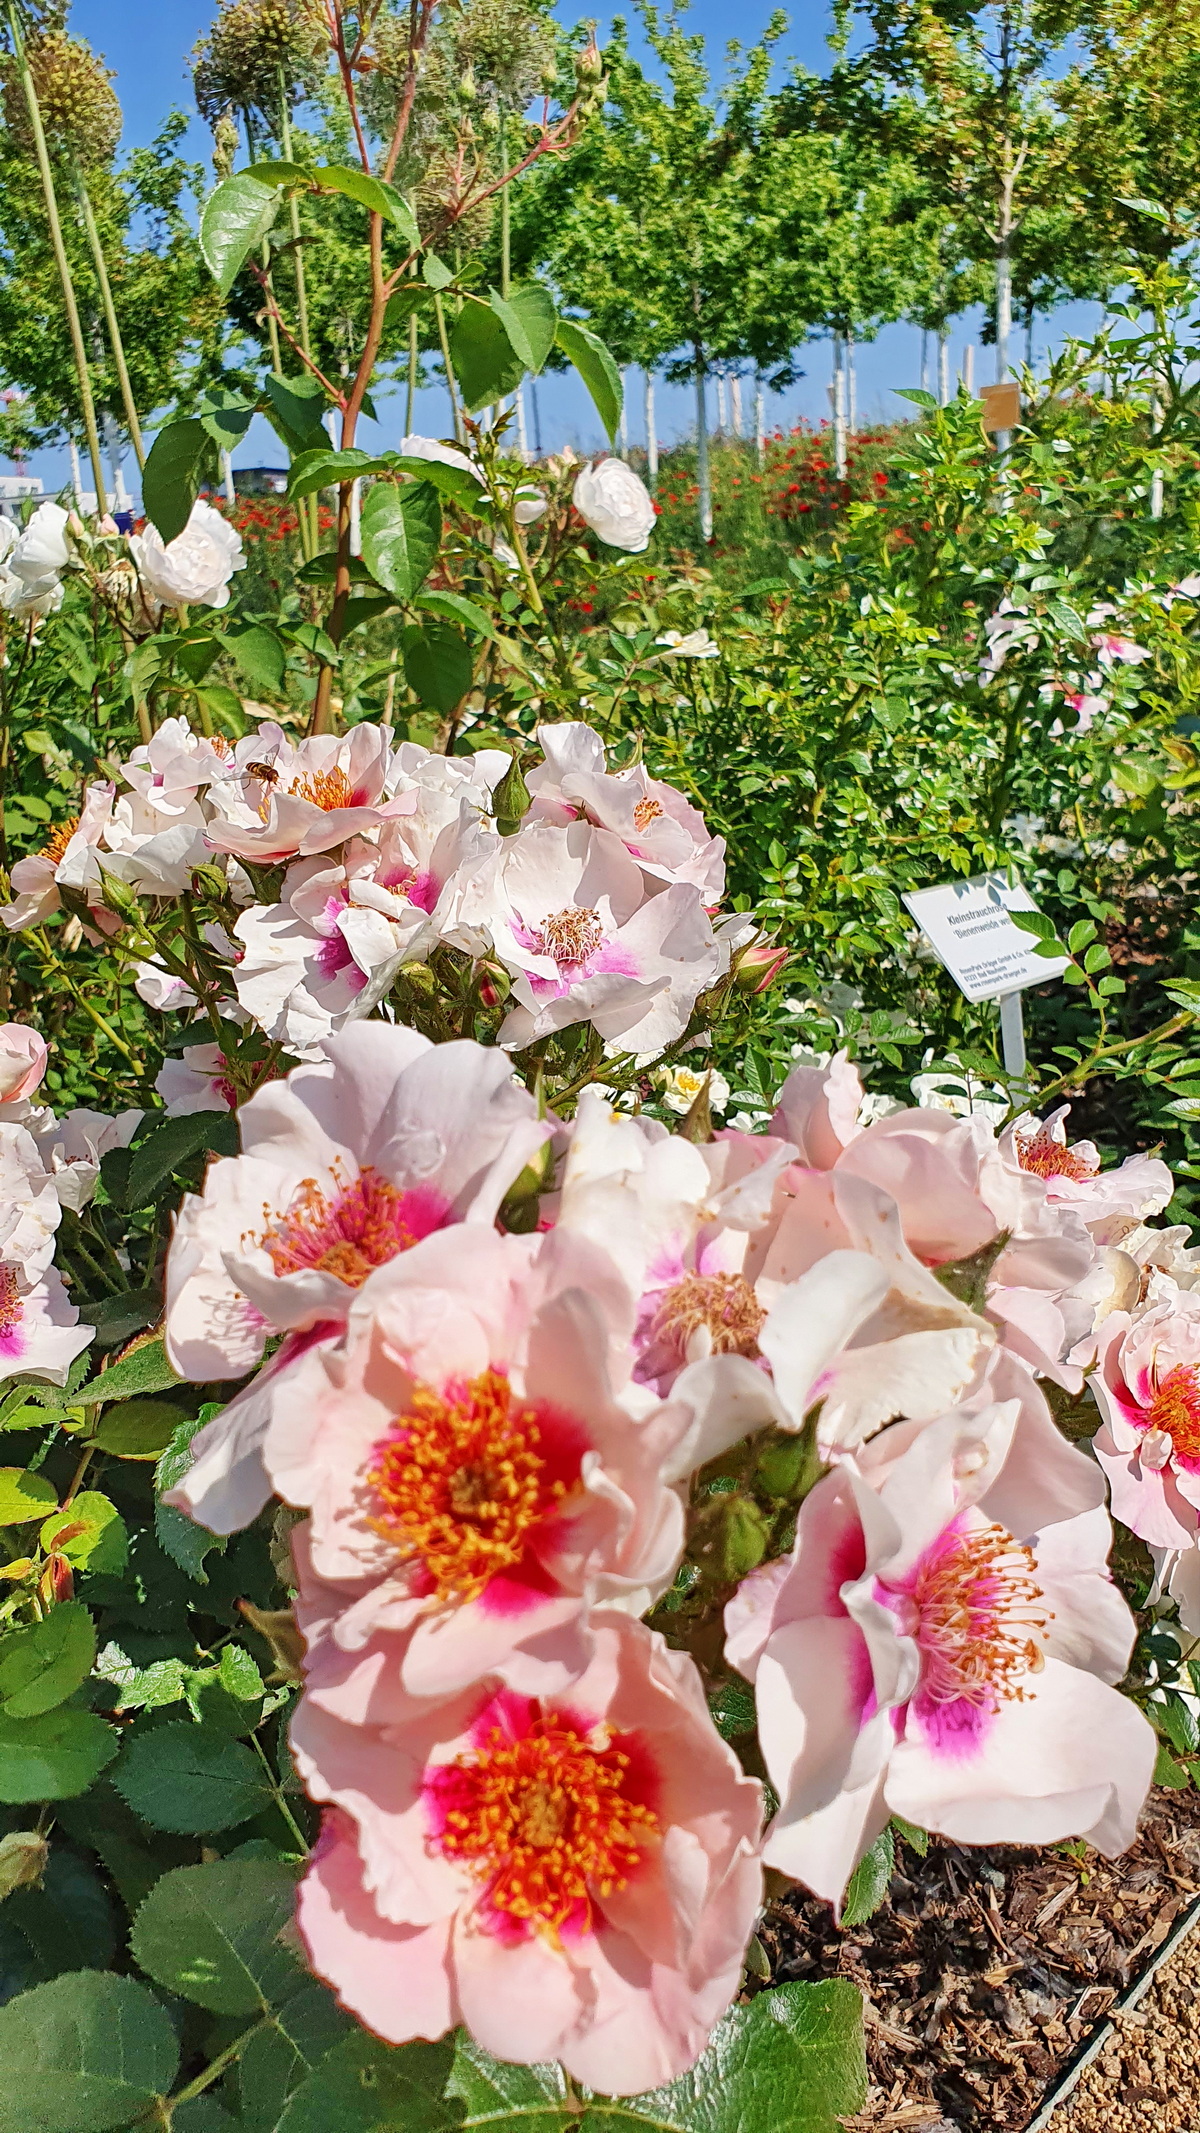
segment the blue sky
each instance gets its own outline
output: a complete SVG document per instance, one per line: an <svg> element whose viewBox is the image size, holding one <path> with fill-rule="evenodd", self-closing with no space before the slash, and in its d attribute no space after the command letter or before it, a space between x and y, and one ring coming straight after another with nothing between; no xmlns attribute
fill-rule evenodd
<svg viewBox="0 0 1200 2133"><path fill-rule="evenodd" d="M213 17L213 0L139 0L76 0L69 21L74 32L87 38L113 68L126 122L125 146L148 142L173 104L193 114L186 148L197 160L208 162L209 132L194 113L188 54ZM858 405L860 421L892 419L906 411L895 390L920 384L919 335L899 325L885 330L876 342L858 353ZM603 440L586 394L572 377L547 377L539 387L541 431L546 450L568 442L582 450L598 450ZM717 0L697 0L685 16L688 28L705 34L716 73L732 26L743 43L751 43L765 28L772 10L767 0L750 0L735 13ZM829 348L818 342L804 353L805 375L786 394L769 398L768 421L785 426L802 417L817 423L828 415ZM802 0L778 51L783 62L795 57L816 70L824 67L828 11L824 5ZM686 433L694 417L691 390L658 386L658 425L665 441ZM429 434L444 434L449 418L444 391L434 386L418 395L417 426ZM281 449L265 424L255 425L234 464L280 463ZM51 488L66 480L66 453L48 451L35 456L31 464ZM953 369L959 369L967 343L979 340L979 317L968 315L956 325L951 347ZM398 402L380 401L379 443L395 444L403 416ZM1096 307L1076 306L1056 317L1054 340L1065 330L1087 331ZM635 443L643 439L641 380L630 378L630 434ZM990 376L991 351L975 347L976 382ZM564 19L574 19L574 8L560 7ZM1043 322L1039 347L1050 338ZM709 419L716 418L715 393Z"/></svg>

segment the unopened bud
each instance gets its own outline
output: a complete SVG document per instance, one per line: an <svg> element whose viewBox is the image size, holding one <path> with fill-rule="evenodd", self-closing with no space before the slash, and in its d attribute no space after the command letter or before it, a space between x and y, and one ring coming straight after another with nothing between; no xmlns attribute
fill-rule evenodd
<svg viewBox="0 0 1200 2133"><path fill-rule="evenodd" d="M483 1006L490 1009L497 1007L506 999L511 988L511 981L507 972L500 965L493 963L482 963L477 968L477 986L479 999Z"/></svg>
<svg viewBox="0 0 1200 2133"><path fill-rule="evenodd" d="M0 1902L19 1887L40 1883L49 1855L49 1845L37 1831L13 1831L0 1839Z"/></svg>
<svg viewBox="0 0 1200 2133"><path fill-rule="evenodd" d="M740 990L756 994L760 993L769 987L789 960L789 951L765 938L760 938L749 945L738 958L735 971L735 982Z"/></svg>
<svg viewBox="0 0 1200 2133"><path fill-rule="evenodd" d="M520 754L514 752L509 768L496 786L493 795L493 805L497 830L504 837L515 835L530 807L530 795L522 771Z"/></svg>
<svg viewBox="0 0 1200 2133"><path fill-rule="evenodd" d="M603 77L604 71L603 59L595 37L595 23L590 23L587 43L576 56L575 68L577 81L584 88L599 84Z"/></svg>
<svg viewBox="0 0 1200 2133"><path fill-rule="evenodd" d="M729 1500L722 1539L722 1565L725 1578L738 1581L759 1566L766 1555L770 1537L769 1524L763 1513L751 1499L733 1495Z"/></svg>
<svg viewBox="0 0 1200 2133"><path fill-rule="evenodd" d="M192 879L193 892L213 898L223 898L228 891L228 881L223 869L212 863L206 862L196 866L193 870Z"/></svg>
<svg viewBox="0 0 1200 2133"><path fill-rule="evenodd" d="M139 924L143 923L143 914L137 894L118 876L101 867L100 897L105 906L115 914L129 922Z"/></svg>
<svg viewBox="0 0 1200 2133"><path fill-rule="evenodd" d="M500 1208L499 1219L502 1228L514 1234L528 1234L536 1230L540 1216L540 1196L550 1185L553 1172L553 1153L551 1141L547 1140L514 1182Z"/></svg>

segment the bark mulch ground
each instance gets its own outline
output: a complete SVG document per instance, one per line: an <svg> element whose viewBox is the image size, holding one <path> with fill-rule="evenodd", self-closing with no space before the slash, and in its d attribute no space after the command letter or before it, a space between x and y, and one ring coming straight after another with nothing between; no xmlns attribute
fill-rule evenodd
<svg viewBox="0 0 1200 2133"><path fill-rule="evenodd" d="M845 1975L861 1987L865 1995L870 2092L865 2110L847 2123L854 2133L1019 2133L1036 2114L1053 2076L1105 2017L1112 2003L1144 1969L1181 1909L1200 1889L1200 1793L1190 1790L1152 1793L1135 1847L1115 1862L1063 1848L967 1850L934 1838L925 1858L898 1841L896 1871L885 1906L866 1923L839 1933L827 1906L793 1888L775 1902L760 1930L774 1982ZM1183 2073L1146 2062L1145 2093L1127 2124L1141 2133L1200 2128L1200 2029L1193 2028L1186 2072L1190 2117L1163 2116L1168 2094L1181 2095ZM1063 2114L1064 2133L1102 2125L1101 2118ZM1089 2097L1101 2097L1108 2074L1087 2077ZM1140 2034L1140 2017L1161 1987L1158 1982L1129 2021ZM1126 2119L1119 2123L1104 2106L1105 2133L1124 2133Z"/></svg>

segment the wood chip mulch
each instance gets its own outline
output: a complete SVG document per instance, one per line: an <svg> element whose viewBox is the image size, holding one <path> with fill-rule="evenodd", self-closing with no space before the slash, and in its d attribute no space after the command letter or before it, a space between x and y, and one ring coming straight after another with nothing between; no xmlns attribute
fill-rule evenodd
<svg viewBox="0 0 1200 2133"><path fill-rule="evenodd" d="M971 1851L934 1838L925 1859L898 1843L897 1869L884 1907L865 1923L839 1933L827 1906L793 1888L773 1903L759 1932L775 1981L845 1976L860 1986L865 1996L870 2090L865 2110L845 2124L855 2133L1017 2133L1036 2115L1053 2077L1147 1964L1181 1909L1200 1889L1200 1793L1152 1792L1135 1846L1119 1860L1015 1847Z"/></svg>

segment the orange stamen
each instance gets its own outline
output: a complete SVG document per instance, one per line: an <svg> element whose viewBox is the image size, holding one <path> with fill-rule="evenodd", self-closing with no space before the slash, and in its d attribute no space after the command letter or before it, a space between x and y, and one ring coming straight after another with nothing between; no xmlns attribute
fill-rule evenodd
<svg viewBox="0 0 1200 2133"><path fill-rule="evenodd" d="M477 1599L494 1576L521 1563L531 1530L556 1513L579 1475L576 1456L570 1474L551 1473L536 1407L516 1405L505 1373L491 1369L443 1394L418 1383L391 1436L375 1449L377 1462L368 1475L379 1509L369 1523L422 1565L438 1598L460 1604Z"/></svg>
<svg viewBox="0 0 1200 2133"><path fill-rule="evenodd" d="M675 1340L684 1352L691 1335L702 1326L709 1327L713 1353L735 1353L752 1358L759 1356L758 1335L767 1315L749 1282L740 1273L703 1275L689 1274L667 1291L655 1317L656 1333Z"/></svg>
<svg viewBox="0 0 1200 2133"><path fill-rule="evenodd" d="M80 816L70 818L55 826L47 842L41 849L40 856L44 857L56 868L61 864L69 844L80 825Z"/></svg>
<svg viewBox="0 0 1200 2133"><path fill-rule="evenodd" d="M1175 1455L1189 1468L1200 1466L1200 1370L1196 1365L1182 1364L1172 1367L1157 1385L1146 1415L1146 1429L1160 1431L1170 1438Z"/></svg>
<svg viewBox="0 0 1200 2133"><path fill-rule="evenodd" d="M294 796L309 802L324 811L334 811L350 807L354 801L354 791L346 772L337 765L330 769L308 773L298 778L292 789Z"/></svg>
<svg viewBox="0 0 1200 2133"><path fill-rule="evenodd" d="M418 1226L413 1225L414 1195L399 1191L368 1166L331 1201L310 1178L302 1183L285 1214L280 1217L264 1206L268 1227L257 1241L271 1258L276 1274L283 1275L310 1269L330 1272L349 1285L358 1288L373 1270L411 1247L440 1222L429 1218L423 1205Z"/></svg>
<svg viewBox="0 0 1200 2133"><path fill-rule="evenodd" d="M1020 1167L1045 1179L1061 1176L1074 1181L1085 1181L1096 1175L1096 1167L1065 1144L1056 1140L1047 1130L1043 1129L1025 1139L1017 1135L1016 1144Z"/></svg>
<svg viewBox="0 0 1200 2133"><path fill-rule="evenodd" d="M589 1737L565 1716L534 1717L529 1733L514 1742L498 1726L489 1733L481 1749L431 1773L430 1793L441 1823L435 1840L443 1856L460 1861L487 1883L487 1907L555 1938L568 1920L585 1932L594 1930L593 1903L623 1889L645 1860L660 1831L659 1818L649 1806L629 1795L635 1760L622 1744L631 1738L599 1728Z"/></svg>
<svg viewBox="0 0 1200 2133"><path fill-rule="evenodd" d="M999 1701L1027 1699L1024 1677L1042 1670L1044 1637L1050 1620L1031 1551L999 1525L991 1524L977 1531L950 1533L922 1560L905 1591L916 1614L913 1632L924 1659L920 1695L937 1703L965 1701L992 1710Z"/></svg>
<svg viewBox="0 0 1200 2133"><path fill-rule="evenodd" d="M585 962L600 945L603 938L603 926L596 911L586 907L568 907L547 917L535 934L536 951L552 958L560 965L572 966Z"/></svg>

